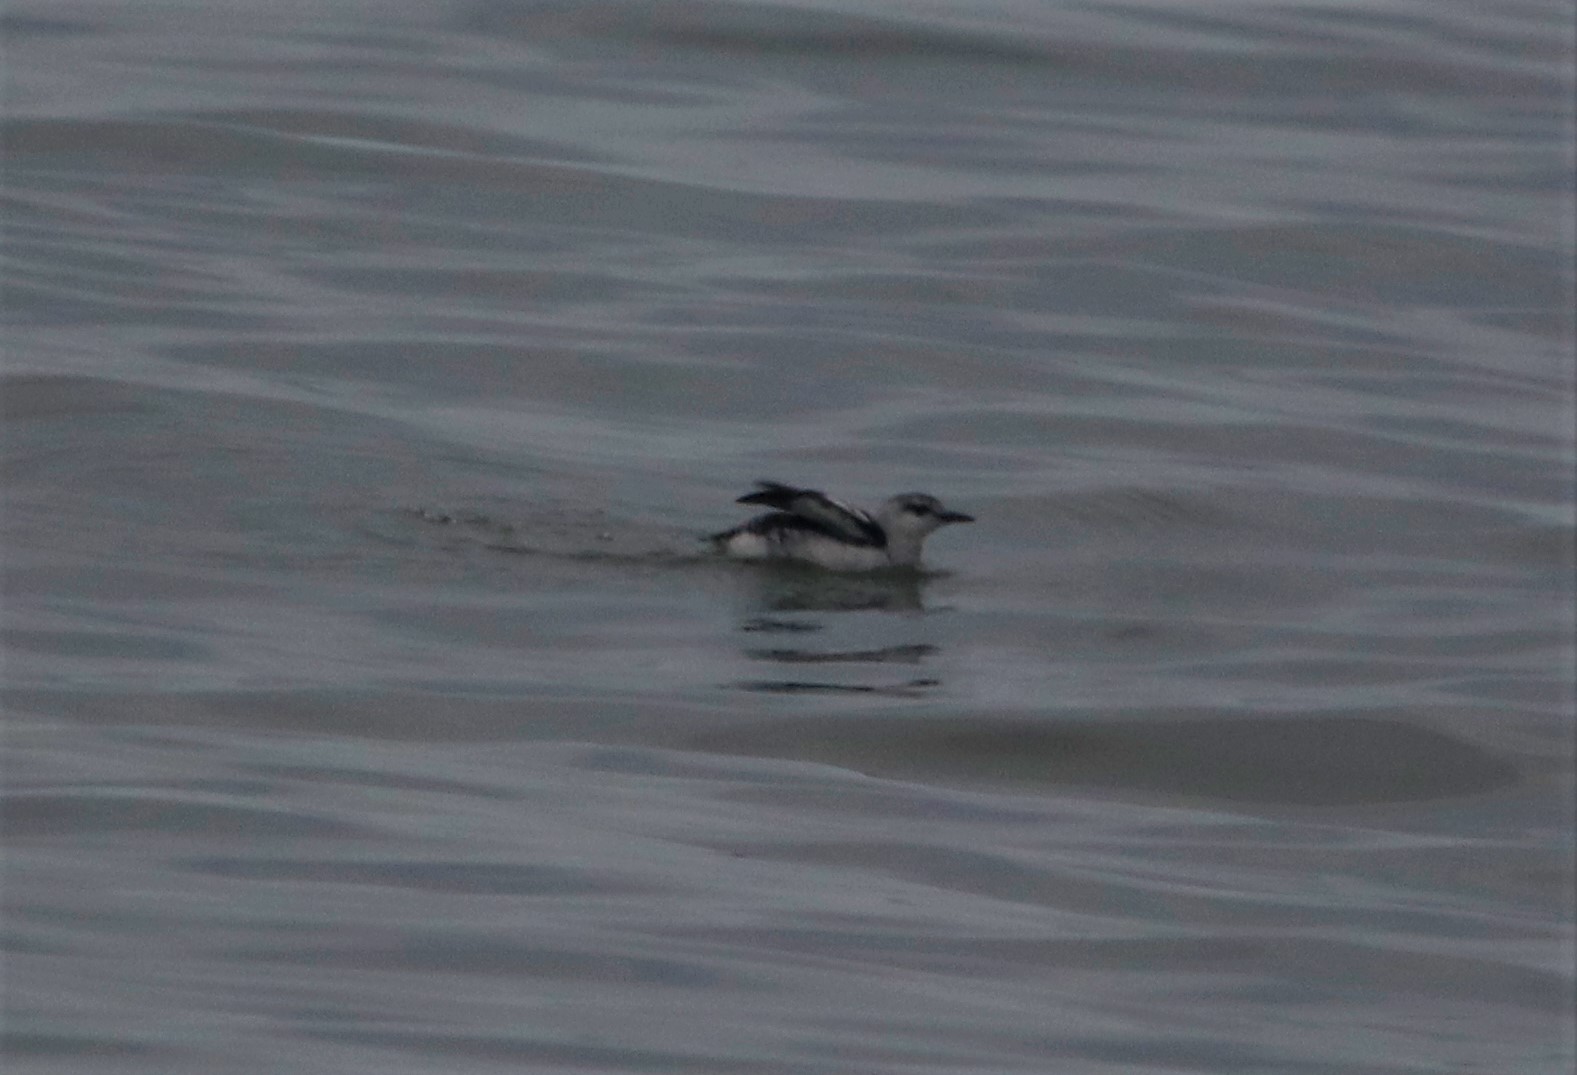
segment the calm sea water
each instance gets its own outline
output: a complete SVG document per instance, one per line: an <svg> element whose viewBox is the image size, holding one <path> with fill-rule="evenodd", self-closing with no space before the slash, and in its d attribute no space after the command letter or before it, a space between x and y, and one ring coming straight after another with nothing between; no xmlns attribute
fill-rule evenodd
<svg viewBox="0 0 1577 1075"><path fill-rule="evenodd" d="M4 255L4 1027L7 1071L35 1073L906 1072L1567 1073L1573 1062L1573 15L1557 0L892 4L747 0L273 4L14 0L4 13ZM732 500L762 476L820 486L858 501L921 488L980 518L932 538L926 576L861 579L715 563L694 538L744 517Z"/></svg>

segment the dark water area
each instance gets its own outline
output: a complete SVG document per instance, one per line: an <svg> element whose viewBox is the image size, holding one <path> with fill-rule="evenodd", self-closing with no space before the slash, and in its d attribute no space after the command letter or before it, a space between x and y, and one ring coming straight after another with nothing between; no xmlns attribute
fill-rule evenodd
<svg viewBox="0 0 1577 1075"><path fill-rule="evenodd" d="M1574 16L1556 2L881 5L865 2L118 4L72 0L5 10L0 499L4 1067L22 1073L397 1072L1569 1072L1574 1062L1574 607ZM919 488L978 518L931 538L926 572L859 576L718 562L696 539L744 518L734 499L760 477L809 484L862 503Z"/></svg>

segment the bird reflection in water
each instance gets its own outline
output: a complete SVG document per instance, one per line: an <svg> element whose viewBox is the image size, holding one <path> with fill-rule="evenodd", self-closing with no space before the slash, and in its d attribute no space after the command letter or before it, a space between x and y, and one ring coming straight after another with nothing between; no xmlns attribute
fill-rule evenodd
<svg viewBox="0 0 1577 1075"><path fill-rule="evenodd" d="M924 623L923 589L932 576L913 571L841 574L789 564L748 570L750 604L759 612L744 621L739 630L753 637L742 652L746 658L774 666L782 674L734 683L738 689L771 694L853 694L917 698L941 685L935 676L893 677L898 670L921 671L941 650L928 641L895 641L887 645L869 646L871 634L886 635L891 620L882 616L881 630L861 632L863 645L846 647L826 646L828 627L844 626L834 616L841 613L899 613L904 626Z"/></svg>

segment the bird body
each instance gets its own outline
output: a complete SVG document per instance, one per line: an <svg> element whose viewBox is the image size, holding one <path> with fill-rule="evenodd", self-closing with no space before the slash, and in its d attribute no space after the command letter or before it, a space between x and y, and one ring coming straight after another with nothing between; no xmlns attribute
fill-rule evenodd
<svg viewBox="0 0 1577 1075"><path fill-rule="evenodd" d="M936 498L922 493L905 493L888 499L872 514L815 491L762 480L755 491L738 498L737 502L777 509L709 537L716 551L735 559L800 561L839 571L862 571L919 566L923 539L942 525L974 521L970 515L947 510Z"/></svg>

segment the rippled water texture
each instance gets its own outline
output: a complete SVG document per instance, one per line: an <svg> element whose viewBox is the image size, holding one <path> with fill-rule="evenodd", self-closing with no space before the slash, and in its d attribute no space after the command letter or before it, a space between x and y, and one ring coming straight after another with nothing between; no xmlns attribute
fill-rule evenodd
<svg viewBox="0 0 1577 1075"><path fill-rule="evenodd" d="M202 4L16 0L5 9L3 574L5 1070L30 1073L397 1072L1570 1072L1573 1062L1573 28L1569 4L1526 2L935 4L694 2ZM863 503L921 488L980 520L933 536L925 574L846 576L715 562L695 539L746 517L733 500L760 477L814 485Z"/></svg>

